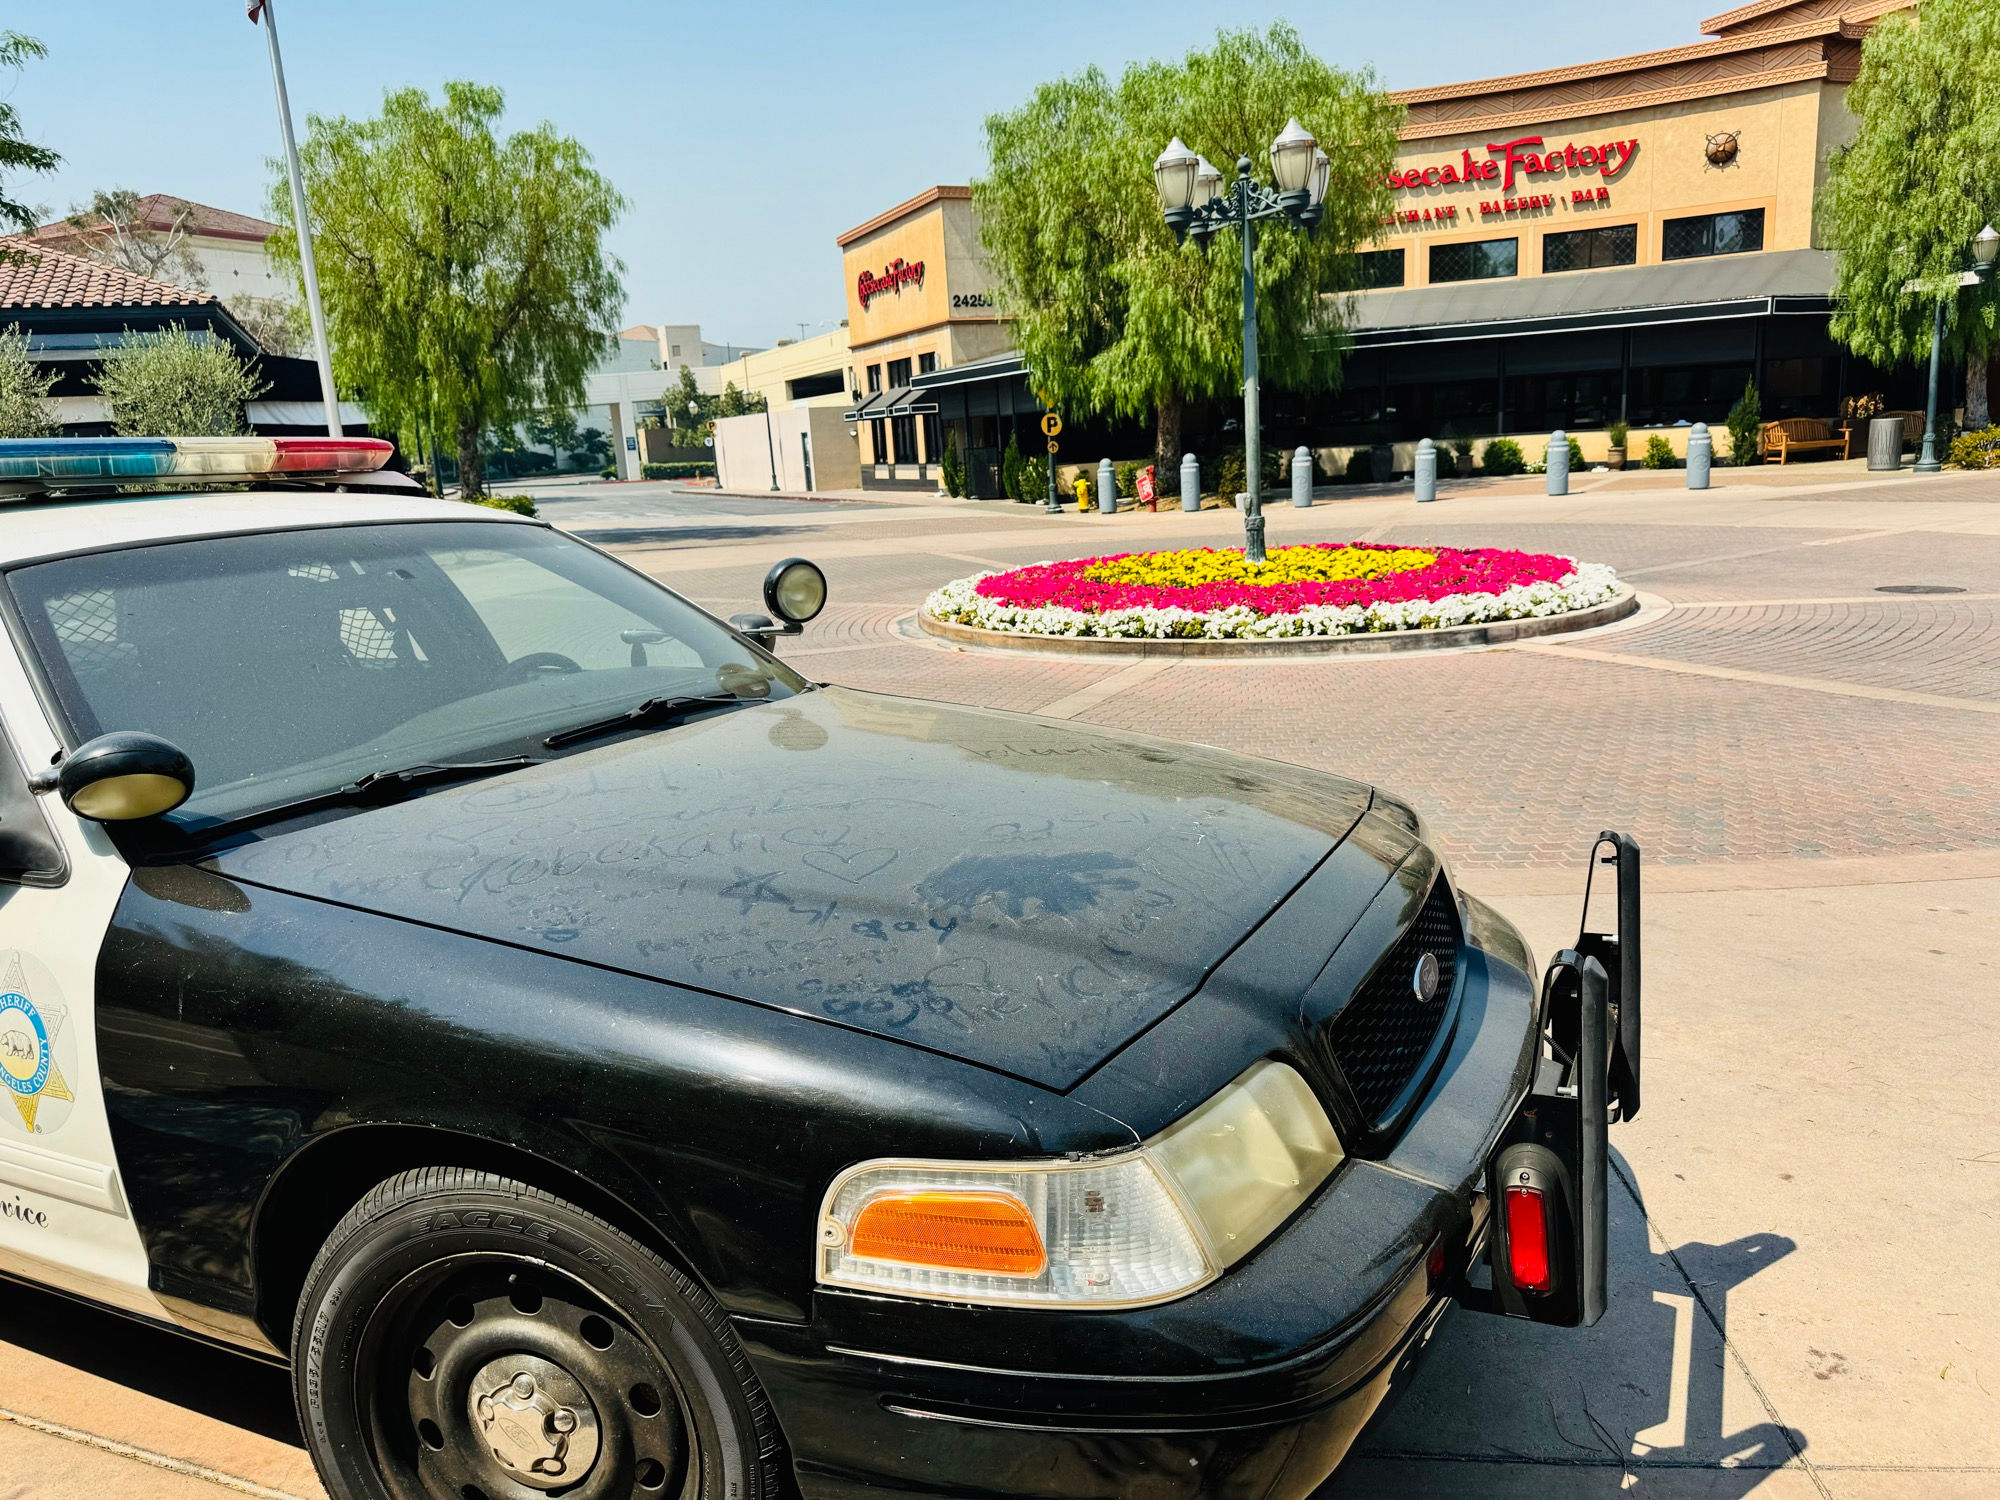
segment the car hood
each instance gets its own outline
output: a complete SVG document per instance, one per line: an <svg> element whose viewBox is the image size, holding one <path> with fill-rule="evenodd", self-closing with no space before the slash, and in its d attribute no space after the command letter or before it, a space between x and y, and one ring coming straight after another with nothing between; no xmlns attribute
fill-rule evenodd
<svg viewBox="0 0 2000 1500"><path fill-rule="evenodd" d="M893 1037L1055 1088L1065 1088L1176 1005L1316 867L1369 807L1369 788L1334 777L1206 749L1007 714L828 688L662 730L501 776L276 834L214 856L212 868L249 882L687 985Z"/></svg>

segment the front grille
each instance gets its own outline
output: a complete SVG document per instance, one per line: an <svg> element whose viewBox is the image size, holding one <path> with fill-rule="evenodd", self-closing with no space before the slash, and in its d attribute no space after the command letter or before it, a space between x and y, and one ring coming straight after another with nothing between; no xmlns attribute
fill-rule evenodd
<svg viewBox="0 0 2000 1500"><path fill-rule="evenodd" d="M1419 914L1388 955L1326 1029L1327 1042L1366 1122L1378 1124L1417 1071L1449 1012L1456 972L1461 925L1446 880L1440 876ZM1412 981L1419 956L1427 951L1435 956L1439 969L1436 997L1427 1003L1417 1000Z"/></svg>

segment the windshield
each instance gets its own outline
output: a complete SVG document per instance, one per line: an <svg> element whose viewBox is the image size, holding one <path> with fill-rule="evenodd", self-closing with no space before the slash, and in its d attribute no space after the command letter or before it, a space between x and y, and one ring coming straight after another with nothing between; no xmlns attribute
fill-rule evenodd
<svg viewBox="0 0 2000 1500"><path fill-rule="evenodd" d="M142 730L170 738L191 756L198 786L172 820L192 829L331 792L370 772L524 751L543 757L545 736L631 709L650 699L718 695L729 701L789 697L807 684L659 585L565 536L533 525L440 522L349 527L179 541L47 562L10 571L6 582L76 740L112 730Z"/></svg>

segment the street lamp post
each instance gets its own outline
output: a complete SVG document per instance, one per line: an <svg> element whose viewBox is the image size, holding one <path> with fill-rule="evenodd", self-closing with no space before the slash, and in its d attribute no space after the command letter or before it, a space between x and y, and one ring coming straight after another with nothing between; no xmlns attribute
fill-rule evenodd
<svg viewBox="0 0 2000 1500"><path fill-rule="evenodd" d="M1246 154L1236 159L1236 180L1225 189L1218 170L1175 137L1153 166L1162 215L1180 243L1191 233L1204 250L1213 234L1232 225L1239 230L1242 258L1242 321L1244 426L1247 498L1244 520L1246 559L1255 565L1265 562L1265 525L1261 507L1261 443L1255 271L1255 226L1258 221L1282 218L1309 233L1321 222L1323 200L1330 175L1330 161L1312 136L1294 117L1268 148L1276 189L1267 188L1250 177L1252 161Z"/></svg>
<svg viewBox="0 0 2000 1500"><path fill-rule="evenodd" d="M1990 222L1975 239L1972 246L1973 268L1963 273L1947 294L1939 297L1934 312L1933 338L1931 342L1925 428L1915 473L1934 474L1941 472L1943 465L1938 449L1937 417L1943 340L1946 327L1948 299L1966 287L1979 285L1993 276L1996 260L2000 260L2000 234ZM1909 283L1904 290L1915 290L1916 283Z"/></svg>

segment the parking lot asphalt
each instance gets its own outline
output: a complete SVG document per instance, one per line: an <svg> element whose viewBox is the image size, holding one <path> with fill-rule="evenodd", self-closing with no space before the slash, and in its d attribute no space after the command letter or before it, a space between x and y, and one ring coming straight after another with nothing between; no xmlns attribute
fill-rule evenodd
<svg viewBox="0 0 2000 1500"><path fill-rule="evenodd" d="M1880 480L1827 464L1822 475L1738 473L1704 496L1623 479L1553 500L1525 485L1466 488L1431 506L1380 493L1270 512L1271 541L1371 539L1551 549L1615 565L1642 593L1644 612L1602 632L1507 647L1362 661L1230 663L1023 657L945 647L911 625L925 593L953 576L1056 557L1233 540L1234 513L1044 517L1029 507L896 497L893 504L728 496L650 484L538 486L544 516L615 551L720 614L758 607L758 582L774 560L804 554L825 566L833 603L786 655L819 680L1029 711L1227 746L1380 781L1425 810L1466 886L1512 914L1544 957L1571 939L1589 837L1605 826L1633 832L1647 852L1647 1102L1640 1120L1614 1129L1612 1308L1596 1329L1570 1334L1460 1314L1446 1321L1413 1389L1370 1432L1321 1500L1382 1496L1969 1497L2000 1494L2000 1315L1988 1274L2000 1212L2000 552L2000 483L1978 476ZM0 1305L0 1496L317 1496L280 1373L39 1294L13 1289Z"/></svg>

